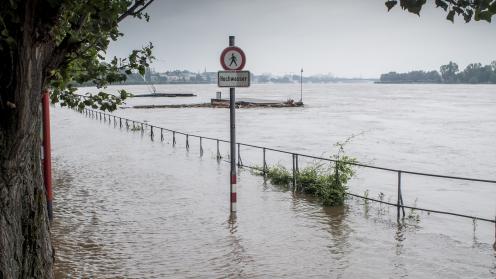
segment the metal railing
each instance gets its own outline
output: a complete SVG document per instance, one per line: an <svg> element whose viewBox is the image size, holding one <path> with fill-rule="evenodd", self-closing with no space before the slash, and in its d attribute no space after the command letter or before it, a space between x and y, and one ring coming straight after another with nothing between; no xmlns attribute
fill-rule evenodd
<svg viewBox="0 0 496 279"><path fill-rule="evenodd" d="M291 155L293 160L292 173L292 182L295 187L297 183L297 178L299 171L299 158L305 158L323 161L343 164L395 173L397 174L397 202L393 203L348 192L347 195L375 202L397 207L397 217L399 220L401 213L405 218L405 209L417 210L427 212L462 217L496 224L496 219L491 219L452 212L425 208L405 205L403 202L402 187L402 175L406 174L446 179L496 184L496 180L453 176L404 170L377 166L362 163L341 161L334 159L315 156L278 149L243 143L237 143L238 155L237 165L240 167L245 167L259 170L266 174L268 169L267 165L266 156L267 151ZM203 146L203 141L208 140L216 142L216 157L219 161L222 159L219 147L219 143L229 143L228 140L203 136L179 131L157 126L147 123L122 117L91 109L83 109L78 111L89 117L96 118L110 124L113 120L114 127L124 128L144 132L149 129L150 140L154 141L156 131L160 133L160 140L164 142L164 132L172 133L172 145L175 146L177 142L177 135L184 136L186 149L190 149L189 138L198 138L200 146L200 156L203 156L204 151ZM243 164L241 157L241 146L249 147L262 150L263 154L262 169Z"/></svg>

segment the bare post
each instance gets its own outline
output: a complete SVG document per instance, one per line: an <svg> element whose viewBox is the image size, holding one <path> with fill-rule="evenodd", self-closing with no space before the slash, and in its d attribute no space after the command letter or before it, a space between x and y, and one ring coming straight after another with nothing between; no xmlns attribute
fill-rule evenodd
<svg viewBox="0 0 496 279"><path fill-rule="evenodd" d="M267 170L266 157L266 148L263 148L263 164L262 169L264 176L267 174Z"/></svg>
<svg viewBox="0 0 496 279"><path fill-rule="evenodd" d="M238 157L237 155L238 159L237 166L240 167L242 166L242 162L240 152L240 145L241 144L237 143L238 153Z"/></svg>
<svg viewBox="0 0 496 279"><path fill-rule="evenodd" d="M302 102L302 90L303 84L302 86L303 80L302 76L303 72L303 68L302 67L300 74L300 102Z"/></svg>
<svg viewBox="0 0 496 279"><path fill-rule="evenodd" d="M397 197L397 218L399 222L400 217L400 213L401 195L401 171L398 171L398 180Z"/></svg>
<svg viewBox="0 0 496 279"><path fill-rule="evenodd" d="M495 241L493 245L493 249L496 250L496 215L495 217Z"/></svg>
<svg viewBox="0 0 496 279"><path fill-rule="evenodd" d="M337 185L339 186L341 182L340 183L339 172L339 160L336 160L335 163L335 180Z"/></svg>
<svg viewBox="0 0 496 279"><path fill-rule="evenodd" d="M292 159L293 163L292 168L293 178L292 176L293 182L293 189L297 188L296 187L296 165L295 154L292 154Z"/></svg>
<svg viewBox="0 0 496 279"><path fill-rule="evenodd" d="M298 156L299 155L295 154L295 165L296 181L296 185L298 185L299 175L299 167Z"/></svg>
<svg viewBox="0 0 496 279"><path fill-rule="evenodd" d="M221 157L220 151L219 148L219 141L217 138L216 142L217 150L217 160L220 161Z"/></svg>

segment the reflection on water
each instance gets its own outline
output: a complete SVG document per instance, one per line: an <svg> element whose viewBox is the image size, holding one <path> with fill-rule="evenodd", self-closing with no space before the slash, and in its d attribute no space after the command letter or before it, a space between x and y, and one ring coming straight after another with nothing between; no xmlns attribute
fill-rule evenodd
<svg viewBox="0 0 496 279"><path fill-rule="evenodd" d="M239 170L238 198L238 213L234 216L229 215L229 165L222 162L218 164L207 148L202 159L194 146L187 152L182 145L172 148L171 143L156 141L151 143L148 136L128 132L83 117L71 111L57 108L53 110L55 216L52 231L56 253L56 278L403 278L496 278L496 253L492 246L494 231L493 225L478 223L475 233L472 222L461 219L435 215L420 214L420 222L396 222L396 210L359 199L349 199L344 207L321 207L317 199L273 186L246 170ZM372 189L374 184L365 181L357 193L363 193L363 189ZM187 125L180 130L190 130ZM405 192L411 191L406 185Z"/></svg>

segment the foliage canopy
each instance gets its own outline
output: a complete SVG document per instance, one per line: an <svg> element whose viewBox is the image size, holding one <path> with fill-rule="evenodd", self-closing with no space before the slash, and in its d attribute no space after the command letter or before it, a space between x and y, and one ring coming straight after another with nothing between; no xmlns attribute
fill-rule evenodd
<svg viewBox="0 0 496 279"><path fill-rule="evenodd" d="M36 28L31 35L36 47L47 48L50 55L42 67L44 72L43 86L52 88L51 102L61 102L61 106L77 107L81 108L88 106L105 110L114 110L129 94L123 90L116 96L101 92L95 95L88 94L83 99L73 93L77 90L72 86L76 83L92 82L97 88L103 88L112 83L124 81L127 75L134 71L145 74L145 70L153 58L152 53L153 45L150 43L137 50L132 51L128 57L123 59L114 58L109 61L105 61L105 54L110 42L115 40L124 35L118 31L118 24L127 17L149 20L149 16L144 11L154 0L81 0L77 1L65 0L30 1L23 3L23 1L10 0L0 2L0 51L2 60L7 62L4 67L14 68L15 55L23 41L24 32L23 23L30 20L35 21ZM8 87L15 79L15 71L1 71L0 76L0 85Z"/></svg>
<svg viewBox="0 0 496 279"><path fill-rule="evenodd" d="M490 22L493 15L496 14L496 0L435 0L435 6L444 9L447 13L447 19L454 22L455 15L462 17L468 23L473 19L476 21L484 20ZM426 4L427 0L389 0L385 2L386 7L390 10L395 7L399 3L401 8L415 14L420 15L421 8Z"/></svg>

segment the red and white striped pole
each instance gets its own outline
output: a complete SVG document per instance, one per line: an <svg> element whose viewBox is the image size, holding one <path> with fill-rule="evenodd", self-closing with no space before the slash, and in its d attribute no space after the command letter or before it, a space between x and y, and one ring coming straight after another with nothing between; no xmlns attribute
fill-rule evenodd
<svg viewBox="0 0 496 279"><path fill-rule="evenodd" d="M230 146L231 166L231 170L230 177L231 175L230 184L230 190L231 194L230 199L230 212L236 212L237 194L236 184L237 180L236 173L236 144L235 121L235 88L230 88ZM229 46L235 46L235 36L229 36Z"/></svg>
<svg viewBox="0 0 496 279"><path fill-rule="evenodd" d="M44 181L46 193L47 205L47 209L49 220L52 221L53 217L53 209L52 205L53 197L52 186L51 163L51 151L50 130L50 126L49 95L49 91L45 90L42 94L42 112L43 128L42 126L43 134L43 149L42 156Z"/></svg>

